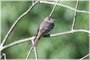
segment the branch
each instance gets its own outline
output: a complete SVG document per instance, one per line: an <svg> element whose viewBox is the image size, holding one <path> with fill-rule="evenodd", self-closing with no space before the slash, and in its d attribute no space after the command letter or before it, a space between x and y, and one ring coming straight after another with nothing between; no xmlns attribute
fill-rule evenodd
<svg viewBox="0 0 90 60"><path fill-rule="evenodd" d="M55 4L59 6L62 6L69 9L79 12L86 13L90 13L90 12L81 10L78 10L76 9L63 4L52 2L44 1L40 1L40 3L51 4L55 5Z"/></svg>
<svg viewBox="0 0 90 60"><path fill-rule="evenodd" d="M57 3L61 0L57 0L56 3L53 8L50 14L48 15L51 16L52 15L57 5Z"/></svg>
<svg viewBox="0 0 90 60"><path fill-rule="evenodd" d="M39 59L38 58L37 46L36 48L36 46L31 46L33 47L35 56L35 60ZM34 38L32 41L32 45L36 44L34 42Z"/></svg>
<svg viewBox="0 0 90 60"><path fill-rule="evenodd" d="M37 47L33 47L35 56L35 60L38 60L38 56Z"/></svg>
<svg viewBox="0 0 90 60"><path fill-rule="evenodd" d="M80 59L78 60L83 60L87 57L90 56L90 54L88 54L86 55Z"/></svg>
<svg viewBox="0 0 90 60"><path fill-rule="evenodd" d="M33 38L34 40L34 36L32 37L19 40L16 41L10 44L6 45L2 47L0 47L0 51L11 46L16 45L20 43L21 43L32 40Z"/></svg>
<svg viewBox="0 0 90 60"><path fill-rule="evenodd" d="M31 48L30 48L28 53L26 57L26 60L28 60L28 58L33 48L31 45Z"/></svg>
<svg viewBox="0 0 90 60"><path fill-rule="evenodd" d="M51 34L50 37L58 36L68 34L78 32L82 32L89 33L90 35L90 31L86 30L70 30L72 31L60 32L62 33Z"/></svg>
<svg viewBox="0 0 90 60"><path fill-rule="evenodd" d="M72 25L71 30L73 30L75 26L76 18L77 12L75 10L74 15ZM75 9L78 9L79 1L77 0L76 4Z"/></svg>
<svg viewBox="0 0 90 60"><path fill-rule="evenodd" d="M0 51L1 51L6 48L19 44L27 41L33 40L35 37L34 35L33 37L31 37L19 40L16 41L4 46L1 48L0 47ZM90 35L90 31L86 30L72 30L74 31L70 30L72 31L60 32L62 33L51 34L50 37L58 36L68 34L78 32L82 32L89 33Z"/></svg>
<svg viewBox="0 0 90 60"><path fill-rule="evenodd" d="M20 16L19 16L12 26L11 27L7 33L1 44L1 46L3 46L5 42L8 38L11 32L12 32L16 25L21 19L23 17L30 12L32 8L36 5L37 2L36 2L30 6L29 9Z"/></svg>
<svg viewBox="0 0 90 60"><path fill-rule="evenodd" d="M35 59L36 60L38 59L38 56L37 47L30 46L32 47L30 48L28 53L26 57L26 60L28 60L28 58L32 50L33 49L34 49ZM34 41L32 39L31 42L32 40L32 45L34 45Z"/></svg>

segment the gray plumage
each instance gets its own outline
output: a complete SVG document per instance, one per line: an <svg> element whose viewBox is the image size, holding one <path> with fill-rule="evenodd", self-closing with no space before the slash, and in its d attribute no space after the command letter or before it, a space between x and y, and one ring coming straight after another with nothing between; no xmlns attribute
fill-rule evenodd
<svg viewBox="0 0 90 60"><path fill-rule="evenodd" d="M50 17L46 17L42 23L41 23L36 35L35 39L34 40L34 45L32 46L37 46L39 39L43 36L48 34L48 32L49 32L53 29L54 25L54 20Z"/></svg>

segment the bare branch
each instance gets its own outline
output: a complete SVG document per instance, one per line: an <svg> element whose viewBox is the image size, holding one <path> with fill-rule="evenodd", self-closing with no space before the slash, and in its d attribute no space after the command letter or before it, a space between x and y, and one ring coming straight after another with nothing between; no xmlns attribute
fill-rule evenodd
<svg viewBox="0 0 90 60"><path fill-rule="evenodd" d="M74 31L69 31L58 33L49 35L51 36L51 37L63 35L72 33L79 32L83 32L90 33L90 31L86 30L72 30Z"/></svg>
<svg viewBox="0 0 90 60"><path fill-rule="evenodd" d="M28 60L28 58L33 48L32 45L27 55L26 60Z"/></svg>
<svg viewBox="0 0 90 60"><path fill-rule="evenodd" d="M26 60L27 60L32 50L33 49L34 49L35 59L36 60L38 59L38 56L37 47L33 46L32 45L27 55ZM33 45L34 45L34 41L32 40L31 40Z"/></svg>
<svg viewBox="0 0 90 60"><path fill-rule="evenodd" d="M26 15L27 13L31 11L31 9L35 6L37 2L36 2L30 6L29 9L20 16L19 16L12 26L11 27L7 33L1 44L1 46L3 46L5 42L8 38L10 34L13 30L18 22L20 21L22 17Z"/></svg>
<svg viewBox="0 0 90 60"><path fill-rule="evenodd" d="M77 12L75 11L73 19L73 21L72 25L71 30L73 30L75 26L76 18ZM78 8L79 1L77 0L76 4L75 9L79 9Z"/></svg>
<svg viewBox="0 0 90 60"><path fill-rule="evenodd" d="M63 4L52 2L44 1L40 1L40 3L50 4L54 4L55 6L55 4L59 6L63 6L64 7L75 11L85 13L90 13L90 12L81 10L76 10L76 9Z"/></svg>
<svg viewBox="0 0 90 60"><path fill-rule="evenodd" d="M35 56L35 60L39 59L38 58L38 56L37 47L33 47Z"/></svg>
<svg viewBox="0 0 90 60"><path fill-rule="evenodd" d="M32 40L36 37L34 36L32 37L31 37L19 40L16 41L4 46L1 48L0 47L0 51L2 51L4 49L15 45L18 44L28 41ZM51 34L50 37L58 36L68 34L78 32L82 32L89 33L90 35L90 31L86 30L72 30L74 31L69 31L57 33L55 34Z"/></svg>
<svg viewBox="0 0 90 60"><path fill-rule="evenodd" d="M15 45L19 44L20 43L21 43L32 40L33 38L34 40L34 36L32 37L19 40L16 41L10 44L3 46L5 47L0 47L0 51L4 49L5 48Z"/></svg>
<svg viewBox="0 0 90 60"><path fill-rule="evenodd" d="M33 49L34 49L35 60L39 59L38 58L38 56L37 47L35 46L33 46L35 43L33 38L32 43L32 45Z"/></svg>
<svg viewBox="0 0 90 60"><path fill-rule="evenodd" d="M83 60L87 57L90 56L90 54L88 54L83 57L78 60Z"/></svg>
<svg viewBox="0 0 90 60"><path fill-rule="evenodd" d="M58 0L54 6L49 16L51 16L52 15L54 11L56 6L58 5L56 4L60 1Z"/></svg>

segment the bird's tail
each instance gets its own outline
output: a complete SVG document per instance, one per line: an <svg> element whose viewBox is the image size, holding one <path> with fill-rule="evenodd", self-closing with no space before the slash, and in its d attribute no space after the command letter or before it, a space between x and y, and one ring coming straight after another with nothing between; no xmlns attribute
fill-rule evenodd
<svg viewBox="0 0 90 60"><path fill-rule="evenodd" d="M38 43L41 37L41 35L37 36L36 36L34 40L34 44L33 45L34 47L37 46Z"/></svg>
<svg viewBox="0 0 90 60"><path fill-rule="evenodd" d="M34 42L33 46L36 47L39 41L37 38L34 40Z"/></svg>

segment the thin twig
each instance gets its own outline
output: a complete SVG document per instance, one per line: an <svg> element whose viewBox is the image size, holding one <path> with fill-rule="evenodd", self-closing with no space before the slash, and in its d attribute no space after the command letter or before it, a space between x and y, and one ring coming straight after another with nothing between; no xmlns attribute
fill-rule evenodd
<svg viewBox="0 0 90 60"><path fill-rule="evenodd" d="M86 13L90 13L90 12L82 10L76 10L76 9L63 4L59 3L52 2L44 1L40 1L40 3L51 4L55 5L55 4L59 6L62 6L69 9L79 12Z"/></svg>
<svg viewBox="0 0 90 60"><path fill-rule="evenodd" d="M53 34L50 35L50 37L58 36L68 34L78 32L82 32L89 33L90 35L90 31L86 30L75 30L71 31L68 31L59 33Z"/></svg>
<svg viewBox="0 0 90 60"><path fill-rule="evenodd" d="M72 31L75 27L76 19L77 12L75 10L73 21L71 29ZM77 0L75 8L77 11L78 7L79 1Z"/></svg>
<svg viewBox="0 0 90 60"><path fill-rule="evenodd" d="M26 58L26 60L28 59L31 52L33 48L31 45L31 48L30 48Z"/></svg>
<svg viewBox="0 0 90 60"><path fill-rule="evenodd" d="M82 60L89 56L90 56L90 54L88 54L83 57L78 60Z"/></svg>
<svg viewBox="0 0 90 60"><path fill-rule="evenodd" d="M35 60L38 60L38 56L37 47L33 47L35 56Z"/></svg>
<svg viewBox="0 0 90 60"><path fill-rule="evenodd" d="M37 47L31 46L31 47L27 55L26 60L27 60L32 50L33 49L34 49L35 59L36 60L38 59L38 56ZM32 46L34 43L33 38L31 41L32 41Z"/></svg>
<svg viewBox="0 0 90 60"><path fill-rule="evenodd" d="M25 42L32 40L36 37L34 35L33 37L25 38L26 39L16 40L16 41L6 45L1 48L0 49L1 52L2 50L15 45ZM68 34L78 32L82 32L89 33L90 35L90 31L86 30L74 30L72 31L61 32L59 33L51 34L50 37L58 36Z"/></svg>
<svg viewBox="0 0 90 60"><path fill-rule="evenodd" d="M36 2L30 6L28 10L24 12L21 16L20 15L11 27L7 33L1 44L1 46L3 46L5 42L8 38L11 33L17 24L21 19L21 18L31 11L31 9L35 6L37 2Z"/></svg>
<svg viewBox="0 0 90 60"><path fill-rule="evenodd" d="M54 11L56 6L58 5L56 4L55 4L49 16L51 16L52 15ZM56 3L58 3L60 1L58 0Z"/></svg>
<svg viewBox="0 0 90 60"><path fill-rule="evenodd" d="M33 46L35 44L34 42L34 38L32 41L32 47L33 47L34 51L35 59L36 60L38 59L38 55L37 48L36 46Z"/></svg>
<svg viewBox="0 0 90 60"><path fill-rule="evenodd" d="M3 49L8 47L11 46L21 43L32 40L33 38L34 40L34 36L32 37L31 37L23 39L17 40L14 42L10 44L3 46L5 47L0 47L0 51L3 50Z"/></svg>

